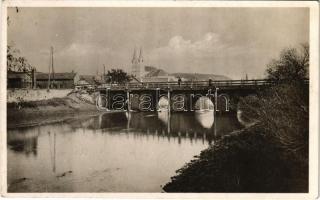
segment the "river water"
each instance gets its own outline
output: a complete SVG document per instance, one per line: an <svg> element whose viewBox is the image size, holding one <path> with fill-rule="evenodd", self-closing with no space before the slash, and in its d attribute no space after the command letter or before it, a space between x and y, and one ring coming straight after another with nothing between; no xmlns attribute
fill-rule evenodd
<svg viewBox="0 0 320 200"><path fill-rule="evenodd" d="M227 134L241 127L235 115L218 115L215 120L211 111L205 112L186 112L180 113L152 112L127 113L123 112L115 113L107 113L96 116L69 120L60 123L8 130L7 148L8 172L8 192L162 192L162 186L169 182L171 177L175 175L175 171L188 162L214 142L214 138Z"/></svg>

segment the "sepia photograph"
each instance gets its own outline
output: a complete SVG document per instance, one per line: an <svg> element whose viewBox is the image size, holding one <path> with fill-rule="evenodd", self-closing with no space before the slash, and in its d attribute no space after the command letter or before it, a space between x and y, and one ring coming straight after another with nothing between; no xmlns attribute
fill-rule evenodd
<svg viewBox="0 0 320 200"><path fill-rule="evenodd" d="M2 67L2 76L5 119L3 137L5 166L1 172L6 194L122 193L175 194L193 193L306 194L314 191L317 156L317 122L318 102L314 101L318 92L318 56L312 39L319 36L312 27L317 29L318 4L309 2L278 6L251 6L227 4L223 6L207 3L166 4L161 6L154 4L114 4L99 6L87 4L65 4L50 6L42 4L6 4L3 8L2 25L5 38L2 48L5 61Z"/></svg>

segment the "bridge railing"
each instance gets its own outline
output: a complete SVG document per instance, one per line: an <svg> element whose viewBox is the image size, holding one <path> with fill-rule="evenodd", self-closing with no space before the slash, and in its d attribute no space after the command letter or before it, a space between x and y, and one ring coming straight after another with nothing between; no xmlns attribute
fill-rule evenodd
<svg viewBox="0 0 320 200"><path fill-rule="evenodd" d="M112 89L146 89L151 88L153 89L158 88L162 89L167 88L172 88L177 89L182 88L187 88L194 89L208 87L229 87L238 86L236 87L243 86L253 86L270 85L274 83L274 82L269 80L263 79L256 79L254 80L219 80L208 82L210 81L182 81L179 83L178 81L160 82L153 82L133 83L129 83L121 85L110 85L109 87Z"/></svg>
<svg viewBox="0 0 320 200"><path fill-rule="evenodd" d="M108 88L117 90L134 89L158 89L156 88L165 89L201 89L211 87L218 87L222 88L226 87L230 88L235 87L251 87L262 86L273 85L280 82L278 82L267 79L255 79L251 80L219 80L208 82L210 81L181 81L180 84L176 81L162 82L156 82L130 83L119 85L120 84L105 85L98 88ZM309 84L309 79L305 79L305 84Z"/></svg>

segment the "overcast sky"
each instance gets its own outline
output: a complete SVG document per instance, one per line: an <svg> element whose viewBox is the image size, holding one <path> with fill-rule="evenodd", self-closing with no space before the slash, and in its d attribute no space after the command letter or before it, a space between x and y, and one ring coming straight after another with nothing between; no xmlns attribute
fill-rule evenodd
<svg viewBox="0 0 320 200"><path fill-rule="evenodd" d="M38 71L48 72L50 46L54 47L55 72L62 72L74 70L81 74L94 74L103 72L103 63L107 69L114 68L121 68L129 72L131 71L131 61L134 47L142 46L145 64L163 68L169 72L209 73L225 75L235 79L244 77L246 72L252 78L263 78L267 63L273 58L277 58L282 48L293 47L309 41L309 13L308 8L20 8L18 13L15 8L9 8L8 13L10 20L8 31L8 43L18 49Z"/></svg>

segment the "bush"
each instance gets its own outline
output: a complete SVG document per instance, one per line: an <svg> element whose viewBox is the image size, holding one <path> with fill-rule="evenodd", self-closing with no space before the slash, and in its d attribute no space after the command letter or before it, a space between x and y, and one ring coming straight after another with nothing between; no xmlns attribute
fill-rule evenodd
<svg viewBox="0 0 320 200"><path fill-rule="evenodd" d="M308 47L304 45L300 55L296 49L287 49L282 52L279 60L275 60L270 63L267 70L268 77L277 83L263 94L259 96L249 96L241 99L239 105L240 109L244 111L245 115L250 118L258 119L263 126L263 131L273 136L276 142L278 142L288 155L292 156L301 161L308 163L309 133L309 93L308 84L305 84L305 81L308 76L309 60Z"/></svg>
<svg viewBox="0 0 320 200"><path fill-rule="evenodd" d="M308 192L308 167L296 161L288 159L283 155L281 150L278 145L275 145L269 135L261 132L261 127L257 125L216 141L214 145L202 152L198 158L193 160L177 171L177 175L171 178L172 180L162 188L167 192Z"/></svg>

